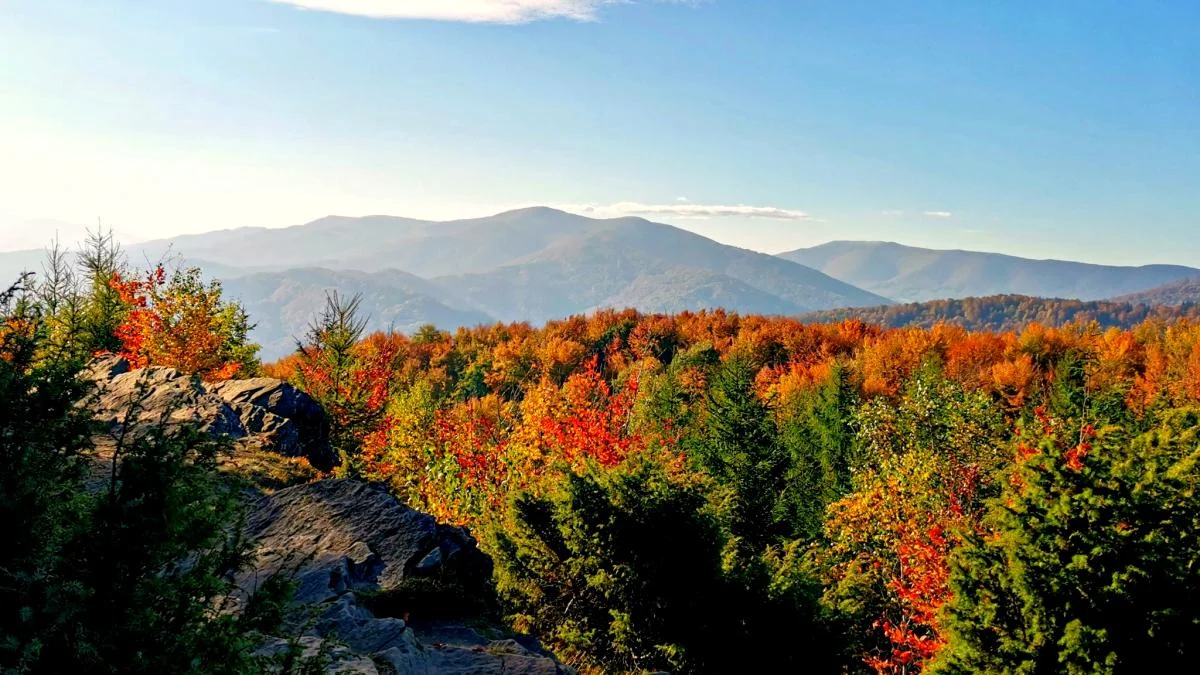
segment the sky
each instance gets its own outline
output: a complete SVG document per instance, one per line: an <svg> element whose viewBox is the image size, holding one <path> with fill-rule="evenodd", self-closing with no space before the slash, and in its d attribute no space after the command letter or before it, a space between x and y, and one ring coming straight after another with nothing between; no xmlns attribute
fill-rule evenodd
<svg viewBox="0 0 1200 675"><path fill-rule="evenodd" d="M327 215L385 214L436 219L479 216L538 203L596 216L640 215L747 248L777 252L838 239L865 239L1121 264L1164 262L1200 265L1200 3L1191 0L1081 0L982 2L951 0L230 0L0 0L0 249L13 249L100 221L133 240L235 227L296 225Z"/></svg>

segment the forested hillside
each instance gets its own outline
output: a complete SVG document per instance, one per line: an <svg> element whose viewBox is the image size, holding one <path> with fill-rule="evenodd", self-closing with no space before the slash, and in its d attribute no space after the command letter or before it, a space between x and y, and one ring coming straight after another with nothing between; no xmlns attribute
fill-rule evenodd
<svg viewBox="0 0 1200 675"><path fill-rule="evenodd" d="M1191 277L1140 292L1114 298L1115 302L1122 302L1176 306L1181 305L1200 305L1200 276Z"/></svg>
<svg viewBox="0 0 1200 675"><path fill-rule="evenodd" d="M929 328L888 328L853 320L824 324L715 311L656 314L609 310L547 323L493 323L447 333L428 326L411 333L368 332L359 297L329 295L291 357L261 366L246 335L253 318L194 270L132 269L101 239L78 260L57 255L46 276L6 295L0 384L22 412L0 443L13 469L0 487L0 506L29 543L2 555L0 592L14 610L0 616L0 663L51 666L103 665L118 672L175 672L191 661L223 663L221 672L319 673L320 654L286 650L272 661L254 650L269 630L278 630L292 582L279 580L266 607L233 615L211 613L245 563L246 543L236 538L234 492L213 473L222 448L194 436L147 435L128 456L115 452L92 491L82 470L93 425L74 402L85 393L76 370L93 354L114 353L134 368L163 366L164 379L182 381L175 369L212 383L260 373L289 380L323 410L322 435L336 455L330 476L377 483L404 503L464 529L428 526L462 542L472 533L492 562L472 567L493 579L468 591L428 581L360 601L405 622L391 603L488 607L512 630L532 635L582 673L873 672L877 673L1074 672L1185 672L1195 659L1200 618L1200 497L1200 320L1154 317L1124 330L1090 322L981 332L941 322ZM337 598L333 572L295 582L322 598ZM445 546L403 566L435 568L455 552ZM344 564L352 579L375 558L360 550ZM290 482L323 478L308 467L285 477ZM167 603L179 610L178 625L159 613ZM115 647L149 642L156 647L138 652ZM278 424L258 412L255 425Z"/></svg>
<svg viewBox="0 0 1200 675"><path fill-rule="evenodd" d="M1130 328L1150 319L1200 318L1200 306L1194 303L1156 304L1128 301L1085 301L1012 295L943 300L862 308L847 308L805 314L800 317L803 321L830 323L853 320L895 328L910 326L930 328L940 323L954 324L974 331L1017 331L1032 323L1050 326L1061 326L1071 323L1096 323L1102 328Z"/></svg>
<svg viewBox="0 0 1200 675"><path fill-rule="evenodd" d="M345 307L332 301L305 351L267 369L293 379L329 405L344 454L341 472L383 482L405 501L484 535L510 622L543 638L562 658L588 672L823 672L932 673L1036 671L1041 663L1119 664L1119 672L1184 667L1195 650L1198 545L1195 453L1200 451L1200 322L1150 320L1128 330L1030 324L1011 332L975 332L951 325L890 330L856 321L822 325L717 312L646 315L628 311L574 317L537 329L517 322L446 333L359 336Z"/></svg>

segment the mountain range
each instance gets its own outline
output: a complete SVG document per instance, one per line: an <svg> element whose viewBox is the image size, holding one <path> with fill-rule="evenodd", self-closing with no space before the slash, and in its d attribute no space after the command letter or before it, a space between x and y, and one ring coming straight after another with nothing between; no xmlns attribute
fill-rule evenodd
<svg viewBox="0 0 1200 675"><path fill-rule="evenodd" d="M833 277L899 302L917 302L940 299L989 296L1007 294L1086 300L1100 300L1137 292L1200 274L1200 269L1173 265L1153 265L1125 267L1056 260L1037 260L993 253L916 248L890 242L835 241L815 247L783 253L780 257L817 269Z"/></svg>
<svg viewBox="0 0 1200 675"><path fill-rule="evenodd" d="M322 302L327 288L362 294L370 329L394 328L408 331L428 322L445 329L500 320L539 322L605 307L632 307L646 311L676 311L723 307L749 313L792 314L838 307L875 305L891 301L804 266L766 254L724 245L686 230L637 218L593 219L546 208L530 208L478 219L438 222L383 216L352 218L331 216L303 225L283 229L241 228L143 243L128 250L131 261L171 259L199 267L223 281L228 296L243 303L257 325L254 335L267 359L286 354ZM14 276L40 258L33 252L0 254L0 274Z"/></svg>
<svg viewBox="0 0 1200 675"><path fill-rule="evenodd" d="M1008 293L1088 299L1143 292L1166 283L1160 297L1181 297L1191 286L1171 291L1168 286L1200 275L1200 270L1178 266L1117 267L1074 262L1032 260L990 253L918 249L890 243L837 242L775 256L725 245L683 229L638 218L594 219L538 206L483 218L438 222L386 216L349 217L331 216L291 228L239 228L142 243L127 250L134 264L167 259L201 267L210 276L222 279L228 297L242 302L257 325L254 334L268 360L288 353L330 290L361 294L371 330L390 328L408 332L429 323L445 330L495 321L544 321L606 307L632 307L643 311L670 312L721 307L747 314L798 315L844 308L888 307L892 302ZM40 270L41 251L0 252L0 277L13 278L23 269Z"/></svg>

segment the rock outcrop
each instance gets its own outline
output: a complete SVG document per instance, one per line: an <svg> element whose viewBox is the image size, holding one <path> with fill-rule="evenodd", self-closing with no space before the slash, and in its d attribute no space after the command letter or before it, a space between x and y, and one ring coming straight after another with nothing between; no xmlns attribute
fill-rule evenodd
<svg viewBox="0 0 1200 675"><path fill-rule="evenodd" d="M239 580L248 593L263 579L278 572L295 574L299 614L310 619L302 625L304 649L315 653L327 639L337 645L329 672L461 675L475 674L552 675L566 671L535 644L502 635L502 631L476 628L443 616L460 610L461 597L485 597L492 564L463 530L438 524L435 519L404 506L380 487L350 480L329 480L289 488L262 497L252 507L246 534L254 545L255 566ZM285 647L280 640L263 647L266 655ZM453 607L438 607L440 601Z"/></svg>
<svg viewBox="0 0 1200 675"><path fill-rule="evenodd" d="M125 360L115 355L96 359L84 374L98 385L95 393L85 403L114 435L137 432L159 424L176 425L193 424L212 434L251 444L290 457L304 457L320 470L332 469L334 457L329 445L326 418L321 406L308 395L283 381L266 377L209 384L170 368L153 367L131 370Z"/></svg>
<svg viewBox="0 0 1200 675"><path fill-rule="evenodd" d="M287 627L298 643L280 638L268 641L257 653L272 657L298 646L304 655L322 654L330 664L324 672L366 675L552 675L567 672L534 641L518 639L482 618L490 611L492 562L463 529L445 525L400 503L382 487L352 480L324 480L286 487L270 494L253 493L245 534L253 549L254 565L236 580L247 598L265 579L281 572L295 580L294 613ZM209 433L236 440L234 458L245 464L263 456L305 457L315 467L326 471L334 465L324 410L315 400L283 381L263 378L207 384L173 369L155 367L133 370L119 356L95 360L84 375L98 385L84 403L114 436L142 433L154 427L195 425Z"/></svg>
<svg viewBox="0 0 1200 675"><path fill-rule="evenodd" d="M313 398L286 382L271 378L255 378L207 384L207 389L231 407L238 416L248 434L262 438L274 449L289 456L302 456L324 471L331 468L336 459L330 449L328 439L329 428L325 412Z"/></svg>

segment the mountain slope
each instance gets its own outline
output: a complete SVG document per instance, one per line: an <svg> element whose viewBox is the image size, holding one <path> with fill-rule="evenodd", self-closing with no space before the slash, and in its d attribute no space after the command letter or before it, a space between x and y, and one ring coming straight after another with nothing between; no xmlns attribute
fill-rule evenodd
<svg viewBox="0 0 1200 675"><path fill-rule="evenodd" d="M365 294L364 307L375 316L377 327L391 323L405 331L427 322L446 328L494 319L540 322L605 307L633 307L650 312L722 307L743 313L786 314L837 307L885 304L890 301L804 266L777 257L724 245L682 229L637 218L598 220L545 208L530 208L477 219L435 222L380 216L350 218L333 216L295 227L278 229L247 228L184 236L141 245L128 251L131 261L170 259L203 267L209 276L223 279L231 296L242 301L259 327L254 334L269 357L292 347L291 339L321 307L326 289ZM30 257L9 256L15 263L28 264Z"/></svg>
<svg viewBox="0 0 1200 675"><path fill-rule="evenodd" d="M323 307L327 290L362 294L362 312L369 317L368 331L393 329L409 333L428 323L447 330L493 322L493 318L483 312L462 308L462 302L418 277L397 271L370 273L351 271L334 271L318 268L304 268L287 271L260 273L227 279L223 283L227 297L241 301L256 326L252 338L261 345L263 359L275 359L295 350L295 339L302 336L315 313Z"/></svg>
<svg viewBox="0 0 1200 675"><path fill-rule="evenodd" d="M489 269L541 250L554 243L584 231L595 221L546 208L533 208L503 213L492 217L440 222L385 216L349 217L331 216L303 225L279 229L249 228L186 236L145 244L141 248L157 255L168 249L188 259L201 259L241 268L264 271L302 267L319 267L372 272L398 268L422 277L428 277Z"/></svg>
<svg viewBox="0 0 1200 675"><path fill-rule="evenodd" d="M1003 295L987 297L943 300L864 308L839 309L810 313L799 317L803 322L834 323L846 320L855 320L891 327L910 326L928 328L940 323L948 323L979 331L1018 331L1032 322L1053 327L1076 322L1088 323L1095 320L1101 327L1129 328L1148 319L1200 318L1200 306L1186 305L1176 307L1111 301L1084 301L1068 299L1050 299L1016 295Z"/></svg>
<svg viewBox="0 0 1200 675"><path fill-rule="evenodd" d="M840 241L781 254L785 259L805 265L862 288L901 301L913 301L1007 294L1097 300L1143 290L1186 277L1200 275L1200 270L1174 265L1153 265L1138 267L1123 267L1054 260L1035 260L999 254L968 251L923 249L887 242L854 242Z"/></svg>
<svg viewBox="0 0 1200 675"><path fill-rule="evenodd" d="M148 244L149 255L168 250L187 259L201 259L244 269L279 271L298 266L373 272L394 267L424 277L434 277L438 290L465 298L471 308L499 319L541 321L606 306L630 306L653 311L721 306L745 312L788 313L835 307L881 304L889 301L806 267L771 256L723 245L684 230L636 218L598 220L541 207L507 212L492 217L439 223L381 216L358 218L330 217L292 228L230 230Z"/></svg>
<svg viewBox="0 0 1200 675"><path fill-rule="evenodd" d="M1186 304L1200 304L1200 275L1173 282L1144 291L1113 298L1113 302L1125 302L1139 304L1162 305L1176 306Z"/></svg>
<svg viewBox="0 0 1200 675"><path fill-rule="evenodd" d="M473 301L474 305L503 320L523 319L537 321L605 306L632 307L648 311L664 311L671 307L706 308L721 306L734 310L788 313L842 306L860 306L884 303L888 299L868 293L809 268L760 253L727 246L683 230L637 218L592 221L588 229L535 253L489 271L434 278L442 289L454 290ZM670 298L663 287L648 294L654 276L676 289ZM756 309L743 308L742 301Z"/></svg>

